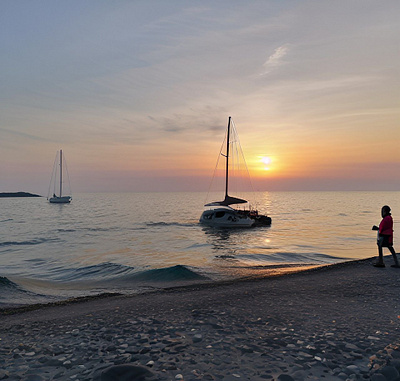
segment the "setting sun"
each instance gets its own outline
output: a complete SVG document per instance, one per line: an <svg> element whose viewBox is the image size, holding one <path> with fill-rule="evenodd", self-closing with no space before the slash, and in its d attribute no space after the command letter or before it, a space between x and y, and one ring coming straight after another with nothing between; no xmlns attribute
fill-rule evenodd
<svg viewBox="0 0 400 381"><path fill-rule="evenodd" d="M264 170L270 170L271 158L267 156L265 156L261 158L261 160L264 165Z"/></svg>

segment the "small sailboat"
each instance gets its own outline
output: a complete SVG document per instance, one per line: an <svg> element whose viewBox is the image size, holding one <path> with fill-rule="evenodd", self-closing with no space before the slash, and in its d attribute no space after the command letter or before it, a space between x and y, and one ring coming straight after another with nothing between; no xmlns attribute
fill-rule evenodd
<svg viewBox="0 0 400 381"><path fill-rule="evenodd" d="M63 195L63 166L65 166L65 160L63 157L62 149L57 153L53 169L52 178L51 180L48 194L50 194L50 189L53 184L53 188L54 187L52 196L47 198L50 203L57 203L61 204L70 203L72 199L72 196ZM60 186L56 189L58 184ZM59 164L58 162L59 157ZM56 181L59 180L59 182ZM68 172L67 175L68 177ZM58 196L57 194L58 191Z"/></svg>
<svg viewBox="0 0 400 381"><path fill-rule="evenodd" d="M228 193L229 181L229 172L230 146L232 142L230 141L231 129L231 117L229 117L228 124L226 142L226 154L221 153L225 158L225 195L224 200L209 203L204 206L208 208L201 214L200 223L213 227L230 228L234 227L243 228L259 226L267 226L271 225L271 218L265 215L260 215L256 209L245 209L241 210L232 208L231 205L248 203L248 201L244 199L230 196Z"/></svg>

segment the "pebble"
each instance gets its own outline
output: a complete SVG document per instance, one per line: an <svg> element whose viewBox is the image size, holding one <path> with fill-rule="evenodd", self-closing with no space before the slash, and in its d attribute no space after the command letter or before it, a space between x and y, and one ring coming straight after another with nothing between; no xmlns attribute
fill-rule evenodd
<svg viewBox="0 0 400 381"><path fill-rule="evenodd" d="M202 341L203 338L201 334L195 334L193 337L193 343L197 343Z"/></svg>
<svg viewBox="0 0 400 381"><path fill-rule="evenodd" d="M290 375L284 374L282 374L278 376L278 381L295 381Z"/></svg>
<svg viewBox="0 0 400 381"><path fill-rule="evenodd" d="M156 375L151 371L145 367L131 364L120 365L112 366L101 373L100 381L124 381L139 380L148 381L156 379Z"/></svg>
<svg viewBox="0 0 400 381"><path fill-rule="evenodd" d="M371 376L370 381L387 381L386 377L381 374L375 374Z"/></svg>
<svg viewBox="0 0 400 381"><path fill-rule="evenodd" d="M380 373L385 376L386 379L390 381L393 380L397 380L399 376L399 372L398 371L395 367L391 366L385 366L381 369Z"/></svg>

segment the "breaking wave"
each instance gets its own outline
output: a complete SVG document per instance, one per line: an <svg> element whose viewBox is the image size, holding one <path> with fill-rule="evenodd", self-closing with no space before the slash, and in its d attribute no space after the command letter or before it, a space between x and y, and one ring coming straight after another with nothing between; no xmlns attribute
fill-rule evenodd
<svg viewBox="0 0 400 381"><path fill-rule="evenodd" d="M185 266L181 265L177 265L170 267L157 269L153 269L140 272L132 275L129 279L134 281L149 282L170 282L189 281L208 280L209 278L198 273Z"/></svg>
<svg viewBox="0 0 400 381"><path fill-rule="evenodd" d="M0 308L12 305L16 305L31 304L39 302L47 301L48 299L46 296L29 291L20 286L6 277L0 277Z"/></svg>

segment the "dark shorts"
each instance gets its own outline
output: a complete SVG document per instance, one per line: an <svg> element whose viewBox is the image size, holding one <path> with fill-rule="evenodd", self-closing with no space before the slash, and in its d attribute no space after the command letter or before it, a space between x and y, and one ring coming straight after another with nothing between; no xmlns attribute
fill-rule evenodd
<svg viewBox="0 0 400 381"><path fill-rule="evenodd" d="M386 235L382 235L380 234L377 242L378 246L385 247L391 247L394 245L388 241L390 241L390 236Z"/></svg>

